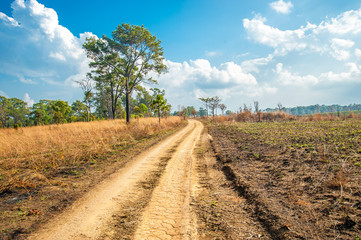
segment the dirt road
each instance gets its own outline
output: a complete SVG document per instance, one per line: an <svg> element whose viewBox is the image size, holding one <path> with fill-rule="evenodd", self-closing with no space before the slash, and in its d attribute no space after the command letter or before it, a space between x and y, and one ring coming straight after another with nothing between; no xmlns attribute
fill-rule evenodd
<svg viewBox="0 0 361 240"><path fill-rule="evenodd" d="M131 239L197 239L196 220L190 208L190 202L197 185L194 162L193 151L203 129L203 125L199 121L189 120L189 124L182 130L156 145L136 158L105 181L86 194L70 208L54 219L49 222L39 231L33 234L29 239L124 239L116 233L124 226L117 219L130 218L133 226L126 230ZM130 210L124 215L125 209ZM124 225L129 224L123 220ZM133 218L128 216L134 214Z"/></svg>

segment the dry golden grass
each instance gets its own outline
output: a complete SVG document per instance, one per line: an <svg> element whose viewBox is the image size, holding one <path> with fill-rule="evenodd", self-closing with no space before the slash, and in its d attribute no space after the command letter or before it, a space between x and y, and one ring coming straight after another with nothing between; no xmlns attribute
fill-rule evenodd
<svg viewBox="0 0 361 240"><path fill-rule="evenodd" d="M138 119L127 125L124 120L110 120L90 122L88 123L83 122L60 125L41 126L22 128L17 130L13 129L0 129L0 178L1 176L1 171L7 171L15 169L24 168L35 170L39 170L79 164L83 161L90 161L92 157L111 151L115 146L120 149L124 146L135 143L138 140L148 137L161 131L170 129L180 124L181 120L179 117L170 117L162 120L159 126L157 118L150 118Z"/></svg>

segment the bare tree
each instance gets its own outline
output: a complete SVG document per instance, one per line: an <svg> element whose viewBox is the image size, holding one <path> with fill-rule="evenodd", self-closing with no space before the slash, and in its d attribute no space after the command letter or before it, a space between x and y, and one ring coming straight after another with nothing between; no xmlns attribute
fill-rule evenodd
<svg viewBox="0 0 361 240"><path fill-rule="evenodd" d="M254 109L255 113L258 113L259 111L259 102L258 101L254 101Z"/></svg>
<svg viewBox="0 0 361 240"><path fill-rule="evenodd" d="M207 118L208 116L208 108L210 107L210 103L212 98L208 97L209 98L199 98L199 100L201 100L205 105L207 113Z"/></svg>
<svg viewBox="0 0 361 240"><path fill-rule="evenodd" d="M88 73L85 79L77 80L74 81L79 84L81 87L83 91L84 95L84 101L86 105L87 109L87 122L89 122L89 116L91 113L91 104L93 100L93 95L92 91L94 87L93 86L93 82L91 74Z"/></svg>
<svg viewBox="0 0 361 240"><path fill-rule="evenodd" d="M252 111L252 107L251 106L247 106L245 103L243 106L243 112L251 112Z"/></svg>
<svg viewBox="0 0 361 240"><path fill-rule="evenodd" d="M222 113L223 116L224 114L224 112L227 108L225 104L219 104L219 108L221 109Z"/></svg>
<svg viewBox="0 0 361 240"><path fill-rule="evenodd" d="M282 111L283 107L281 103L279 103L278 102L277 107L280 113Z"/></svg>
<svg viewBox="0 0 361 240"><path fill-rule="evenodd" d="M259 106L259 102L258 101L254 101L254 106L255 112L257 115L259 123L261 120L261 114Z"/></svg>
<svg viewBox="0 0 361 240"><path fill-rule="evenodd" d="M210 98L209 106L212 112L213 117L214 117L216 113L217 116L217 109L219 106L220 101L221 103L221 99L217 96Z"/></svg>

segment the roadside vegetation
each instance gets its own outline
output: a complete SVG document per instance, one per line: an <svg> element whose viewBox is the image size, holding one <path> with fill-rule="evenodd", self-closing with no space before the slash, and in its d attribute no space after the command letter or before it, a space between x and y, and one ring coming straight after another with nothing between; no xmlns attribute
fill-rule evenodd
<svg viewBox="0 0 361 240"><path fill-rule="evenodd" d="M213 138L213 146L216 152L223 171L237 193L247 201L242 207L252 214L253 218L261 223L267 233L274 239L359 239L361 230L361 121L358 114L342 118L332 115L318 115L296 118L281 112L273 113L272 118L266 114L261 116L244 112L233 116L216 118L212 121L206 120L208 129Z"/></svg>

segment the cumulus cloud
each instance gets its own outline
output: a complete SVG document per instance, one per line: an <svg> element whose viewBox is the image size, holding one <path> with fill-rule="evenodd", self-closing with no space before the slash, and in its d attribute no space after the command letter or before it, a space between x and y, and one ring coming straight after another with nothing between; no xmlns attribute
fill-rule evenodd
<svg viewBox="0 0 361 240"><path fill-rule="evenodd" d="M341 61L346 60L350 57L350 52L347 50L353 47L355 43L352 41L351 40L334 38L334 39L331 40L331 47L333 51L330 52L332 56L336 59Z"/></svg>
<svg viewBox="0 0 361 240"><path fill-rule="evenodd" d="M24 99L24 103L25 101L29 107L32 107L35 102L33 99L31 99L28 93L25 93L24 97L23 101Z"/></svg>
<svg viewBox="0 0 361 240"><path fill-rule="evenodd" d="M252 89L259 89L264 88L259 85L255 77L251 74L247 72L239 65L233 62L224 63L216 67L211 65L209 61L205 59L189 60L182 63L174 62L167 60L168 72L157 77L160 87L167 89L166 93L171 102L176 102L181 103L187 101L191 104L200 97L212 96L217 95L224 99L226 99L232 96L241 94L242 92L247 95L258 94ZM263 90L273 92L276 89L272 89L269 86Z"/></svg>
<svg viewBox="0 0 361 240"><path fill-rule="evenodd" d="M361 23L361 9L356 11L354 10L343 13L338 16L327 21L323 21L318 25L309 23L305 26L302 26L297 29L291 30L281 30L275 27L270 26L266 24L266 19L258 16L252 19L243 19L243 25L248 34L249 38L261 44L274 48L274 55L285 55L291 52L314 52L322 54L327 54L339 61L343 61L348 60L351 55L350 50L356 46L355 42L360 42L361 38L361 30L359 27Z"/></svg>
<svg viewBox="0 0 361 240"><path fill-rule="evenodd" d="M332 71L330 71L326 73L322 73L320 77L322 79L325 81L337 82L341 83L350 82L361 82L361 71L360 66L355 63L353 63L349 62L351 63L346 63L345 66L348 67L348 70L344 72L339 73L335 73Z"/></svg>
<svg viewBox="0 0 361 240"><path fill-rule="evenodd" d="M300 75L294 74L289 71L284 69L282 63L278 63L276 66L276 70L275 71L278 75L278 80L281 84L285 85L300 86L308 86L317 84L319 81L315 76L309 75L302 76Z"/></svg>
<svg viewBox="0 0 361 240"><path fill-rule="evenodd" d="M270 5L276 12L284 14L288 14L290 13L292 8L293 8L293 4L290 2L285 2L282 0L278 0L280 1L277 1L270 3Z"/></svg>
<svg viewBox="0 0 361 240"><path fill-rule="evenodd" d="M343 35L348 34L355 35L360 34L361 30L359 26L360 26L361 22L361 7L360 9L347 11L328 21L324 21L315 29L315 33L327 32L332 34Z"/></svg>
<svg viewBox="0 0 361 240"><path fill-rule="evenodd" d="M265 24L266 20L265 18L256 17L256 18L250 20L245 18L243 21L243 25L247 32L249 37L259 43L275 48L279 54L284 54L290 51L297 50L299 51L304 49L308 46L305 41L305 29L301 28L301 29L283 31Z"/></svg>
<svg viewBox="0 0 361 240"><path fill-rule="evenodd" d="M69 84L66 80L73 77L78 78L79 74L84 75L88 72L88 61L86 55L82 49L82 44L85 40L87 36L92 36L92 33L82 33L79 37L75 37L68 29L59 24L57 13L52 9L48 8L34 0L17 0L12 3L12 16L8 16L0 12L0 31L2 38L0 45L0 60L3 64L0 67L0 72L18 78L19 81L29 84L33 84L39 81L43 81L49 84L62 85Z"/></svg>
<svg viewBox="0 0 361 240"><path fill-rule="evenodd" d="M273 55L271 54L264 58L259 58L248 60L242 62L241 66L244 70L244 71L249 73L252 72L259 73L259 67L262 66L268 65L273 58Z"/></svg>
<svg viewBox="0 0 361 240"><path fill-rule="evenodd" d="M0 18L3 22L4 25L12 26L14 27L18 27L19 25L19 23L14 19L10 17L9 17L5 14L1 12L0 13Z"/></svg>
<svg viewBox="0 0 361 240"><path fill-rule="evenodd" d="M360 58L361 56L361 50L357 48L356 48L354 53L357 58Z"/></svg>
<svg viewBox="0 0 361 240"><path fill-rule="evenodd" d="M196 60L191 60L188 62L178 63L170 61L166 61L168 68L168 73L162 75L162 77L170 80L172 85L179 86L187 82L191 82L197 86L207 88L225 88L234 86L240 84L249 85L253 85L257 84L257 82L253 75L244 72L241 66L238 65L233 62L229 62L222 64L218 67L211 66L210 61L203 59L198 59Z"/></svg>

